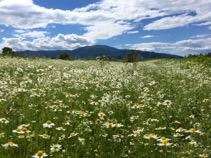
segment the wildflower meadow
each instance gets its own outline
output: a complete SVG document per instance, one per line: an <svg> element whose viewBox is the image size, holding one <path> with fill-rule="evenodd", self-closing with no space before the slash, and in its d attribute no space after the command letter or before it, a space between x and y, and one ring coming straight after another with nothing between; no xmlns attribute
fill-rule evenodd
<svg viewBox="0 0 211 158"><path fill-rule="evenodd" d="M206 158L211 157L211 66L192 60L179 59L157 60L147 61L135 63L111 62L100 63L97 61L70 61L43 59L0 58L0 158L119 158Z"/></svg>

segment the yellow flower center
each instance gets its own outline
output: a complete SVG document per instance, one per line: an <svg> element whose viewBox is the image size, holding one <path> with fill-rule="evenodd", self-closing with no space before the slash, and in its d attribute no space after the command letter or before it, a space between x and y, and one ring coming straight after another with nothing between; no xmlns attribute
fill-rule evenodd
<svg viewBox="0 0 211 158"><path fill-rule="evenodd" d="M168 139L164 137L161 138L161 143L165 145L168 143Z"/></svg>
<svg viewBox="0 0 211 158"><path fill-rule="evenodd" d="M154 134L150 133L149 135L148 133L148 138L150 139L154 138Z"/></svg>
<svg viewBox="0 0 211 158"><path fill-rule="evenodd" d="M24 133L25 132L28 130L26 127L22 127L21 129Z"/></svg>
<svg viewBox="0 0 211 158"><path fill-rule="evenodd" d="M105 117L106 115L102 112L101 112L97 115L100 117Z"/></svg>
<svg viewBox="0 0 211 158"><path fill-rule="evenodd" d="M43 150L39 150L37 153L37 156L41 157L42 155L43 157L44 151Z"/></svg>
<svg viewBox="0 0 211 158"><path fill-rule="evenodd" d="M71 138L77 136L77 133L72 132L68 138Z"/></svg>
<svg viewBox="0 0 211 158"><path fill-rule="evenodd" d="M7 143L8 145L12 145L15 144L11 141L8 141Z"/></svg>
<svg viewBox="0 0 211 158"><path fill-rule="evenodd" d="M189 129L190 134L191 133L193 133L197 130L194 128L193 128Z"/></svg>
<svg viewBox="0 0 211 158"><path fill-rule="evenodd" d="M21 128L17 128L16 131L21 132L23 130Z"/></svg>
<svg viewBox="0 0 211 158"><path fill-rule="evenodd" d="M99 124L101 122L98 118L95 122L97 124Z"/></svg>
<svg viewBox="0 0 211 158"><path fill-rule="evenodd" d="M112 123L108 123L108 128L113 128L113 124Z"/></svg>
<svg viewBox="0 0 211 158"><path fill-rule="evenodd" d="M45 122L48 124L52 124L52 122L50 121Z"/></svg>

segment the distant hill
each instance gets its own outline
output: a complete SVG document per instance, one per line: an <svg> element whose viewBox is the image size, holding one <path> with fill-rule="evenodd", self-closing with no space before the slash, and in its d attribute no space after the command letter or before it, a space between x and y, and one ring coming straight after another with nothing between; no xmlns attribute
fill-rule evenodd
<svg viewBox="0 0 211 158"><path fill-rule="evenodd" d="M64 52L68 53L71 58L74 59L94 59L98 56L104 56L102 55L108 56L115 59L121 59L125 58L128 53L131 50L127 49L118 49L116 48L103 45L96 45L92 46L89 46L78 48L74 50L68 50L42 51L43 50L37 51L30 51L30 50L15 52L19 55L29 57L39 57L54 58L58 58L60 54L64 53ZM180 56L168 54L151 52L149 51L138 51L139 53L139 57L143 59L165 58L179 58Z"/></svg>

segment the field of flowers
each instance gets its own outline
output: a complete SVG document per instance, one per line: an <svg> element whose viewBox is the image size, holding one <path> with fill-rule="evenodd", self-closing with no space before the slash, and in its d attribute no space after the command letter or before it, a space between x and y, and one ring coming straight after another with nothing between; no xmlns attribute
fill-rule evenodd
<svg viewBox="0 0 211 158"><path fill-rule="evenodd" d="M127 158L146 158L150 157L155 158L206 158L211 157L211 67L197 62L185 60L158 60L142 62L135 64L130 64L119 62L100 63L96 61L70 61L38 59L0 58L0 158L42 158L46 157L53 158Z"/></svg>

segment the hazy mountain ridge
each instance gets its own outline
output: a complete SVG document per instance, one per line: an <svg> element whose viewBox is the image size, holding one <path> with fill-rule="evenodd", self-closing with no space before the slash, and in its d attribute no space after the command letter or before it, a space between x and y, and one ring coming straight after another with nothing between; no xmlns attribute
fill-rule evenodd
<svg viewBox="0 0 211 158"><path fill-rule="evenodd" d="M103 45L96 45L92 46L89 46L78 48L74 50L60 50L50 51L52 50L46 51L41 51L43 50L37 51L30 51L30 50L15 52L19 55L25 56L28 57L40 57L55 58L59 57L59 55L65 52L69 54L69 56L73 59L93 59L97 57L98 56L103 56L103 55L111 57L115 59L124 59L130 50L131 49L118 49L116 48ZM180 56L168 54L151 52L149 51L143 51L139 50L139 57L144 59L163 58L179 58Z"/></svg>

